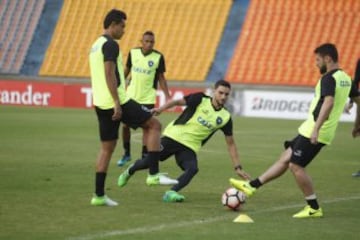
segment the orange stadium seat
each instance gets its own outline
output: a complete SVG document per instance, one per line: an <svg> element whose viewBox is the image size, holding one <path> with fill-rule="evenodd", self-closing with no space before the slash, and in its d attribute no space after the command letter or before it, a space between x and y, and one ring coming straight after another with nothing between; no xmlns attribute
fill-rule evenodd
<svg viewBox="0 0 360 240"><path fill-rule="evenodd" d="M307 86L313 86L316 82L319 75L314 63L313 51L320 43L331 42L336 44L339 51L341 67L352 75L357 60L360 56L360 0L295 0L291 1L285 0L251 0L249 7L236 48L227 70L226 79L232 82L248 84L284 85Z"/></svg>
<svg viewBox="0 0 360 240"><path fill-rule="evenodd" d="M166 75L169 80L180 80L201 81L205 79L215 55L233 0L196 0L125 0L121 1L101 0L65 0L60 15L57 25L50 44L48 48L39 74L45 76L89 77L88 54L92 42L103 33L102 24L104 16L110 9L115 8L122 9L127 13L128 17L125 35L120 42L124 63L130 49L138 46L143 32L150 29L156 34L156 44L155 48L163 53L165 57L167 70Z"/></svg>

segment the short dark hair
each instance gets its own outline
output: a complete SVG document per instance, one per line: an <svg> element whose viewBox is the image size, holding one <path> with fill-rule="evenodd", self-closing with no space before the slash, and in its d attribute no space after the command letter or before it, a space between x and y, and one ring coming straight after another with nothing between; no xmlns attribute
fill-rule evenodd
<svg viewBox="0 0 360 240"><path fill-rule="evenodd" d="M220 80L218 80L215 84L215 88L216 90L219 86L223 86L228 88L231 89L231 84L228 82L222 79Z"/></svg>
<svg viewBox="0 0 360 240"><path fill-rule="evenodd" d="M335 45L331 43L326 43L321 45L314 50L314 53L317 54L321 55L323 57L327 56L331 57L334 62L338 62L338 53L337 49Z"/></svg>
<svg viewBox="0 0 360 240"><path fill-rule="evenodd" d="M104 29L106 29L110 26L112 22L115 22L117 24L121 22L122 21L127 19L126 13L120 10L116 9L111 9L107 14L104 20L103 25Z"/></svg>
<svg viewBox="0 0 360 240"><path fill-rule="evenodd" d="M148 35L153 36L154 38L155 34L151 31L147 31L143 33L143 36Z"/></svg>

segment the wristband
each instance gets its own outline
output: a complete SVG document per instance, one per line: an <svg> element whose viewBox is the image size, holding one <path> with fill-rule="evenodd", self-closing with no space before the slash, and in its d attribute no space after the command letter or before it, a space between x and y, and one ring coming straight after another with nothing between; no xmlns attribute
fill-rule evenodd
<svg viewBox="0 0 360 240"><path fill-rule="evenodd" d="M239 164L240 165L236 165L234 168L234 170L240 169L241 170L242 170L242 166Z"/></svg>

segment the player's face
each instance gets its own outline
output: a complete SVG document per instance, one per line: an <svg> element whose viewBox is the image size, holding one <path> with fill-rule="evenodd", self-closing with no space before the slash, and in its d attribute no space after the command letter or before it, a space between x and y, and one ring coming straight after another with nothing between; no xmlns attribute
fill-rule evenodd
<svg viewBox="0 0 360 240"><path fill-rule="evenodd" d="M230 92L230 88L223 86L219 85L217 89L215 89L214 94L215 105L217 105L217 107L223 107L226 102L227 102Z"/></svg>
<svg viewBox="0 0 360 240"><path fill-rule="evenodd" d="M120 38L124 35L125 31L125 20L124 20L119 23L118 24L114 23L113 28L113 38L117 40L122 39Z"/></svg>
<svg viewBox="0 0 360 240"><path fill-rule="evenodd" d="M325 61L325 57L322 56L318 54L316 54L316 65L319 69L320 73L323 74L327 72L326 62Z"/></svg>
<svg viewBox="0 0 360 240"><path fill-rule="evenodd" d="M154 36L148 35L144 35L142 41L141 39L142 47L142 48L144 52L148 52L152 51L154 46L155 42Z"/></svg>

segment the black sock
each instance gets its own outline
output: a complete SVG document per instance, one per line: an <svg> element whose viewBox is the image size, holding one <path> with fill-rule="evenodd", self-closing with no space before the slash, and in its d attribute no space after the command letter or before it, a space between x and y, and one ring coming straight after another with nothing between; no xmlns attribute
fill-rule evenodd
<svg viewBox="0 0 360 240"><path fill-rule="evenodd" d="M249 182L250 186L255 187L253 188L258 188L263 185L260 181L259 178L257 178L255 179L251 181L250 180L250 184Z"/></svg>
<svg viewBox="0 0 360 240"><path fill-rule="evenodd" d="M308 204L308 206L309 204L311 208L316 210L319 209L319 205L316 198L314 199L308 199L306 200Z"/></svg>
<svg viewBox="0 0 360 240"><path fill-rule="evenodd" d="M104 189L105 187L106 172L96 172L95 183L96 187L95 194L100 197L105 195Z"/></svg>
<svg viewBox="0 0 360 240"><path fill-rule="evenodd" d="M160 152L156 151L157 152L151 151L149 151L145 159L145 160L148 164L149 168L149 173L150 175L154 175L158 173L159 171L159 160Z"/></svg>
<svg viewBox="0 0 360 240"><path fill-rule="evenodd" d="M125 155L128 156L130 156L130 142L123 142L123 147L125 151Z"/></svg>
<svg viewBox="0 0 360 240"><path fill-rule="evenodd" d="M143 144L142 151L142 156L141 154L142 158L146 157L146 154L148 154L148 151L146 146L144 145Z"/></svg>

